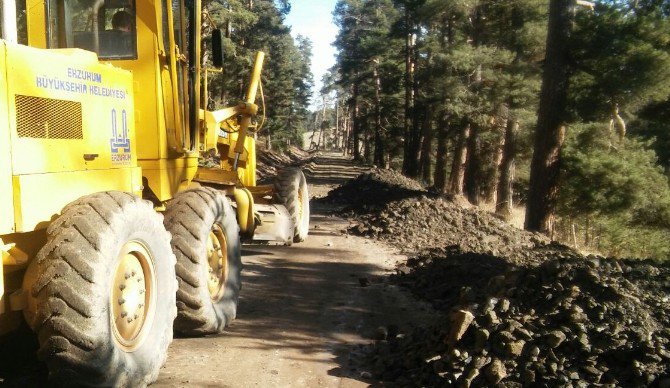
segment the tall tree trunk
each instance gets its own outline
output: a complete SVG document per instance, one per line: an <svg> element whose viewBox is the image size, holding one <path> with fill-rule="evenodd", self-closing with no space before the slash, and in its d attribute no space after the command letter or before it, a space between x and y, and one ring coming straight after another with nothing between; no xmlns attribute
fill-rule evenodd
<svg viewBox="0 0 670 388"><path fill-rule="evenodd" d="M381 130L377 129L375 131L374 142L375 146L374 147L374 164L383 169L386 165L386 157L384 141Z"/></svg>
<svg viewBox="0 0 670 388"><path fill-rule="evenodd" d="M345 143L345 155L353 156L353 131L351 121L350 119L347 128L346 136L344 137Z"/></svg>
<svg viewBox="0 0 670 388"><path fill-rule="evenodd" d="M319 113L319 111L315 111L314 116L314 120L312 133L310 137L310 140L309 149L312 149L313 145L316 147L316 144L315 137L318 131Z"/></svg>
<svg viewBox="0 0 670 388"><path fill-rule="evenodd" d="M405 70L404 85L405 91L404 134L404 149L403 172L407 175L412 176L416 176L416 151L413 139L414 139L412 118L415 116L414 95L414 72L413 51L414 41L412 23L410 12L406 4L404 13L405 33Z"/></svg>
<svg viewBox="0 0 670 388"><path fill-rule="evenodd" d="M340 125L339 106L339 98L335 103L335 118L334 139L334 148L335 150L339 150L340 143L339 140Z"/></svg>
<svg viewBox="0 0 670 388"><path fill-rule="evenodd" d="M436 190L441 193L448 191L447 173L448 153L448 146L449 124L447 114L443 113L439 117L437 125L437 151L434 178L434 186ZM453 24L453 17L451 13L445 13L440 30L441 34L440 47L443 52L447 52L454 43ZM444 94L441 102L445 106L447 103L447 94Z"/></svg>
<svg viewBox="0 0 670 388"><path fill-rule="evenodd" d="M507 129L500 124L500 116L496 118L493 128L497 136L494 146L494 153L492 163L492 174L489 175L490 180L487 184L486 190L488 195L487 201L493 204L497 204L498 192L498 185L500 174L500 167L503 160L504 154L505 138Z"/></svg>
<svg viewBox="0 0 670 388"><path fill-rule="evenodd" d="M408 176L414 178L418 178L420 171L420 162L419 157L422 144L421 140L422 138L422 122L420 118L423 110L417 104L413 108L413 113L411 121L411 125L410 134L406 151L408 152L408 156L406 156L406 170L403 172Z"/></svg>
<svg viewBox="0 0 670 388"><path fill-rule="evenodd" d="M479 153L479 128L477 124L471 122L471 132L467 142L467 159L465 173L464 191L470 203L474 205L479 205L481 200L480 195L480 187L479 180L481 168L481 161Z"/></svg>
<svg viewBox="0 0 670 388"><path fill-rule="evenodd" d="M413 146L411 151L412 159L412 165L408 175L413 178L418 178L421 174L421 167L420 152L423 145L422 139L424 138L424 123L423 119L429 117L432 113L426 103L421 104L418 100L420 84L416 74L419 61L419 50L416 49L416 42L418 39L420 28L413 36L412 49L412 77L411 81L412 93L412 122Z"/></svg>
<svg viewBox="0 0 670 388"><path fill-rule="evenodd" d="M352 110L352 126L353 148L353 152L354 160L361 160L360 143L361 122L359 115L359 106L358 95L359 93L358 82L356 79L353 89L353 94L352 99L353 103Z"/></svg>
<svg viewBox="0 0 670 388"><path fill-rule="evenodd" d="M347 107L343 113L342 139L341 142L343 155L345 156L350 154L349 141L350 126L350 122L348 109Z"/></svg>
<svg viewBox="0 0 670 388"><path fill-rule="evenodd" d="M431 157L433 144L434 134L432 126L432 118L433 112L432 107L428 106L426 109L425 115L423 121L423 129L422 127L423 138L421 148L420 165L420 169L423 182L429 185L432 178L431 163Z"/></svg>
<svg viewBox="0 0 670 388"><path fill-rule="evenodd" d="M559 188L560 159L565 132L564 120L569 79L568 45L573 17L571 10L574 0L550 0L549 11L549 21L543 79L535 138L534 150L530 175L530 184L525 222L525 229L550 234Z"/></svg>
<svg viewBox="0 0 670 388"><path fill-rule="evenodd" d="M470 119L470 135L467 141L467 155L465 167L463 191L469 202L475 205L479 205L480 201L480 186L479 182L481 166L479 151L479 134L480 130L479 125ZM473 47L479 47L481 38L480 36L484 31L482 13L482 3L478 3L472 10L471 19L472 24L471 43ZM482 83L482 65L478 64L475 69L469 86L473 94L477 95L481 93Z"/></svg>
<svg viewBox="0 0 670 388"><path fill-rule="evenodd" d="M516 120L508 119L506 126L502 161L499 170L499 178L497 188L496 213L502 216L504 219L509 220L513 209L513 185L515 165L516 145L516 137L518 132L519 124Z"/></svg>
<svg viewBox="0 0 670 388"><path fill-rule="evenodd" d="M464 181L468 150L467 146L470 135L470 124L465 122L462 126L455 152L450 175L449 186L449 192L456 195L463 195Z"/></svg>
<svg viewBox="0 0 670 388"><path fill-rule="evenodd" d="M446 189L448 149L448 134L447 121L444 116L441 116L438 122L437 135L437 151L434 178L434 186L437 191L441 193L444 193Z"/></svg>
<svg viewBox="0 0 670 388"><path fill-rule="evenodd" d="M375 58L373 70L373 75L375 83L375 105L374 109L375 121L375 137L374 164L381 168L385 167L385 141L383 135L381 111L381 100L380 96L381 92L381 82L378 69L379 60Z"/></svg>
<svg viewBox="0 0 670 388"><path fill-rule="evenodd" d="M365 163L371 163L373 156L372 141L372 137L370 133L370 125L369 121L367 117L369 116L367 110L365 115L366 119L362 121L363 125L363 136L364 140L365 140L363 144L364 158Z"/></svg>
<svg viewBox="0 0 670 388"><path fill-rule="evenodd" d="M319 145L319 150L323 146L324 151L326 148L326 142L324 136L326 132L326 126L327 120L326 116L327 110L327 104L326 97L324 94L322 97L323 104L321 122L320 126Z"/></svg>

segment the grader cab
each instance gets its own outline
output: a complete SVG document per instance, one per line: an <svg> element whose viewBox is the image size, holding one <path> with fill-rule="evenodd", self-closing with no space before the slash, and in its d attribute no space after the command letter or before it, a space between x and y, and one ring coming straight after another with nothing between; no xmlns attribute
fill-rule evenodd
<svg viewBox="0 0 670 388"><path fill-rule="evenodd" d="M156 380L174 331L188 335L219 333L235 317L240 287L241 239L272 241L288 244L305 240L309 226L309 202L304 174L291 168L278 175L274 185L256 186L255 121L259 108L255 103L264 56L257 54L245 100L236 106L214 111L207 111L206 70L202 61L201 0L2 0L0 50L0 278L0 335L8 335L24 319L37 335L40 346L38 356L46 362L53 380L64 385L142 386ZM211 54L215 66L222 66L221 36L215 29ZM218 167L200 167L201 156L216 151Z"/></svg>

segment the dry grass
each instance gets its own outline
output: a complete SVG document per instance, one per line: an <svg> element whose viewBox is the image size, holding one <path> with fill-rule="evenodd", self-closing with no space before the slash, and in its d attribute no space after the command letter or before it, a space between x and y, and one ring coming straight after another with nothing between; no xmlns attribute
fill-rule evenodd
<svg viewBox="0 0 670 388"><path fill-rule="evenodd" d="M524 230L525 210L526 212L525 206L513 206L512 213L510 219L506 221L512 226L518 229ZM491 213L495 213L495 203L491 202L487 202L479 205L479 208L483 210Z"/></svg>
<svg viewBox="0 0 670 388"><path fill-rule="evenodd" d="M572 238L562 238L563 236L556 236L555 234L554 239L561 243L572 247L582 255L586 256L591 255L603 255L603 253L592 247L582 247L579 240L576 248ZM512 212L511 218L506 222L517 229L524 230L525 214L526 210L525 206L514 206ZM479 208L488 212L495 213L495 203L486 202L480 205Z"/></svg>

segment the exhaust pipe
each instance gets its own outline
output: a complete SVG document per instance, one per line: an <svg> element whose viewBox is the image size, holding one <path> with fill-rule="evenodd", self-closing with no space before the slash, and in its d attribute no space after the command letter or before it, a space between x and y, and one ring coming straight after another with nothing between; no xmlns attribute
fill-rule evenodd
<svg viewBox="0 0 670 388"><path fill-rule="evenodd" d="M18 43L17 23L16 12L16 0L2 0L2 39L14 43Z"/></svg>

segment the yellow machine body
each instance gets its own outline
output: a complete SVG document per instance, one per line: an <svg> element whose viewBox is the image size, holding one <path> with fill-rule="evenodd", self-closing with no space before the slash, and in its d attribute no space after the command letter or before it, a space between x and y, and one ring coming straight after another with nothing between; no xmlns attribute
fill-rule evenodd
<svg viewBox="0 0 670 388"><path fill-rule="evenodd" d="M187 22L188 16L185 0L170 1L108 0L103 3L126 3L135 12L135 23L132 33L135 42L134 52L127 58L101 58L100 60L132 72L137 151L137 160L149 187L160 201L170 200L175 193L189 186L197 173L200 152L217 147L204 139L218 138L216 142L235 146L236 135L219 137L219 129L213 127L245 111L238 106L214 112L202 111L200 94L201 72L199 60L190 65L194 72L191 90L187 81L189 45L195 48L192 55L200 59L201 36L199 27L187 34L188 25L200 26L200 12L192 12L191 23ZM30 46L53 49L55 45L63 46L49 29L58 27L53 20L58 18L49 15L54 12L64 0L27 0L28 41ZM253 139L245 136L244 144L250 162L238 169L241 183L246 186L255 186L255 160ZM200 1L193 1L195 10L200 8ZM109 25L109 13L105 16Z"/></svg>
<svg viewBox="0 0 670 388"><path fill-rule="evenodd" d="M141 172L137 165L137 145L133 138L135 130L131 74L109 65L100 64L94 54L79 49L57 50L42 50L1 42L0 52L6 65L2 67L6 88L1 104L6 122L2 132L2 171L0 183L0 205L3 215L0 225L0 234L28 232L38 229L60 211L64 205L88 193L107 190L122 190L138 194L142 192Z"/></svg>
<svg viewBox="0 0 670 388"><path fill-rule="evenodd" d="M3 262L0 274L0 335L3 331L3 311L21 308L20 282L11 276L21 272L44 242L44 230L65 205L87 194L111 190L133 193L154 201L158 209L178 192L199 184L211 185L224 189L235 201L242 234L253 235L255 224L256 155L251 120L259 109L254 103L264 56L259 52L252 74L246 100L235 106L211 112L203 109L206 104L200 97L201 82L200 53L200 1L180 0L99 0L88 3L74 0L26 0L25 9L28 46L0 41L0 250ZM122 11L134 14L130 32L111 31L113 14ZM201 154L212 149L219 150L221 164L216 169L198 167Z"/></svg>
<svg viewBox="0 0 670 388"><path fill-rule="evenodd" d="M133 94L133 79L130 72L99 62L95 54L80 49L44 50L0 41L0 126L0 251L2 255L4 276L0 280L0 311L11 309L10 296L5 291L4 278L8 279L8 290L13 293L21 283L11 275L27 266L29 256L33 257L43 242L39 231L45 228L66 204L90 193L109 190L119 190L142 195L142 174L137 162ZM20 303L12 308L22 308Z"/></svg>

